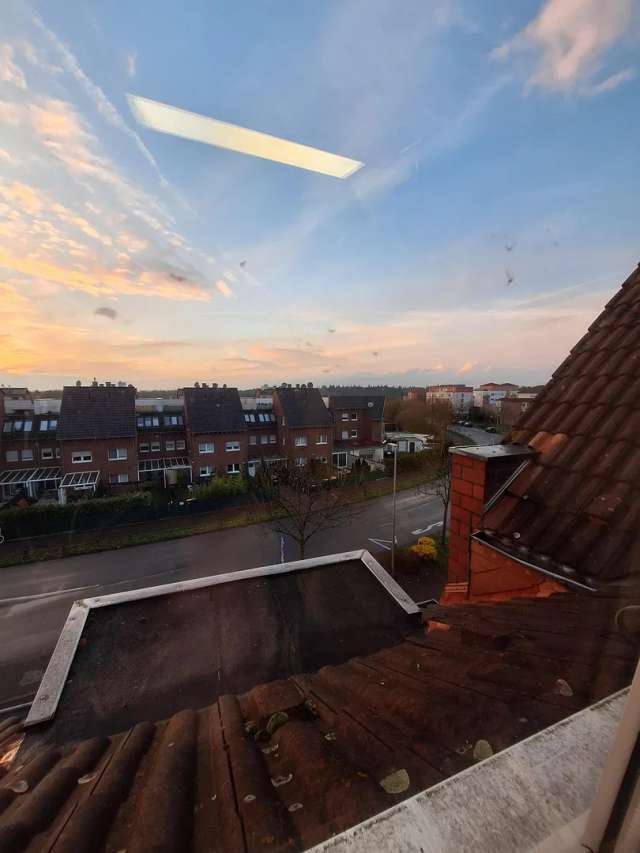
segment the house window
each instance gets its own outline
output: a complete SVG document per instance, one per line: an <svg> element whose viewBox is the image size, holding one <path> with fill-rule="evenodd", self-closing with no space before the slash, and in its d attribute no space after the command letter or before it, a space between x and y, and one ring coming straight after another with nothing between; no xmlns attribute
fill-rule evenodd
<svg viewBox="0 0 640 853"><path fill-rule="evenodd" d="M165 444L165 450L168 451L174 451L175 449L175 441L166 441Z"/></svg>
<svg viewBox="0 0 640 853"><path fill-rule="evenodd" d="M17 462L19 457L18 455L18 451L16 450L9 450L7 451L6 452L6 461L9 462Z"/></svg>
<svg viewBox="0 0 640 853"><path fill-rule="evenodd" d="M109 482L112 484L120 484L129 482L129 475L126 473L119 474L109 474Z"/></svg>
<svg viewBox="0 0 640 853"><path fill-rule="evenodd" d="M271 434L270 436L269 434L269 442L270 444L274 444L276 443L277 437L275 434Z"/></svg>
<svg viewBox="0 0 640 853"><path fill-rule="evenodd" d="M59 459L61 456L61 452L60 448L56 448L55 453L56 459Z"/></svg>
<svg viewBox="0 0 640 853"><path fill-rule="evenodd" d="M42 460L49 460L53 459L53 449L51 448L42 448L41 451L40 455Z"/></svg>
<svg viewBox="0 0 640 853"><path fill-rule="evenodd" d="M240 441L227 441L225 444L225 451L230 452L236 452L240 450Z"/></svg>
<svg viewBox="0 0 640 853"><path fill-rule="evenodd" d="M92 451L77 451L73 452L72 451L71 460L73 464L86 463L92 462Z"/></svg>
<svg viewBox="0 0 640 853"><path fill-rule="evenodd" d="M260 437L260 441L261 445L265 445L268 444L268 436L266 435L261 435Z"/></svg>
<svg viewBox="0 0 640 853"><path fill-rule="evenodd" d="M40 430L43 431L47 431L48 429L48 419L44 419L46 420L41 420L40 425Z"/></svg>
<svg viewBox="0 0 640 853"><path fill-rule="evenodd" d="M352 412L351 415L351 420L353 421L357 421L358 417L358 416L357 412Z"/></svg>
<svg viewBox="0 0 640 853"><path fill-rule="evenodd" d="M49 431L57 429L57 423L58 423L57 419L53 419L49 421Z"/></svg>
<svg viewBox="0 0 640 853"><path fill-rule="evenodd" d="M29 420L24 422L24 431L29 433L32 429L32 422L33 421Z"/></svg>
<svg viewBox="0 0 640 853"><path fill-rule="evenodd" d="M256 445L257 443L257 436L255 435L251 435L249 438L249 444L252 445Z"/></svg>
<svg viewBox="0 0 640 853"><path fill-rule="evenodd" d="M356 430L351 430L350 433L350 438L353 439L357 439L358 437L358 431Z"/></svg>
<svg viewBox="0 0 640 853"><path fill-rule="evenodd" d="M347 465L347 452L338 452L333 454L333 463L335 467L341 468L345 468Z"/></svg>
<svg viewBox="0 0 640 853"><path fill-rule="evenodd" d="M152 442L151 445L151 452L159 452L161 449L161 445L159 441L157 442Z"/></svg>
<svg viewBox="0 0 640 853"><path fill-rule="evenodd" d="M318 445L327 444L327 435L318 435L316 439L316 444Z"/></svg>
<svg viewBox="0 0 640 853"><path fill-rule="evenodd" d="M265 422L267 419L264 413L259 413L258 416L260 422Z"/></svg>
<svg viewBox="0 0 640 853"><path fill-rule="evenodd" d="M213 474L213 467L211 466L204 466L200 468L200 477L211 477Z"/></svg>
<svg viewBox="0 0 640 853"><path fill-rule="evenodd" d="M341 416L342 421L348 421L349 419L349 413L347 412L343 412Z"/></svg>
<svg viewBox="0 0 640 853"><path fill-rule="evenodd" d="M345 430L343 430L341 434L342 440L348 440L349 438L349 431Z"/></svg>
<svg viewBox="0 0 640 853"><path fill-rule="evenodd" d="M109 461L118 461L127 459L127 448L109 448L108 453L108 457Z"/></svg>
<svg viewBox="0 0 640 853"><path fill-rule="evenodd" d="M229 463L226 469L228 474L235 475L240 473L240 463Z"/></svg>
<svg viewBox="0 0 640 853"><path fill-rule="evenodd" d="M26 449L21 451L21 457L22 461L33 461L34 456L33 454L33 450L31 449Z"/></svg>
<svg viewBox="0 0 640 853"><path fill-rule="evenodd" d="M137 420L137 427L139 428L143 428L145 424L145 420L144 417L138 417Z"/></svg>
<svg viewBox="0 0 640 853"><path fill-rule="evenodd" d="M3 432L7 432L7 433L11 431L13 425L11 421L8 421L4 423L3 428Z"/></svg>
<svg viewBox="0 0 640 853"><path fill-rule="evenodd" d="M149 452L149 444L147 443L141 443L139 446L139 452L141 453L145 453Z"/></svg>
<svg viewBox="0 0 640 853"><path fill-rule="evenodd" d="M184 440L180 440L176 441L176 450L185 450L186 445Z"/></svg>
<svg viewBox="0 0 640 853"><path fill-rule="evenodd" d="M295 460L295 465L298 467L303 467L306 463L306 458L304 457L296 457Z"/></svg>
<svg viewBox="0 0 640 853"><path fill-rule="evenodd" d="M22 431L23 427L23 421L21 420L18 420L14 421L14 430L17 431Z"/></svg>
<svg viewBox="0 0 640 853"><path fill-rule="evenodd" d="M307 446L307 437L305 436L299 436L295 437L295 446L298 447L303 447Z"/></svg>
<svg viewBox="0 0 640 853"><path fill-rule="evenodd" d="M244 416L245 422L249 423L250 421L250 417L248 413L245 413Z"/></svg>
<svg viewBox="0 0 640 853"><path fill-rule="evenodd" d="M214 453L214 442L205 442L198 445L199 453L203 454ZM204 475L207 476L209 475Z"/></svg>

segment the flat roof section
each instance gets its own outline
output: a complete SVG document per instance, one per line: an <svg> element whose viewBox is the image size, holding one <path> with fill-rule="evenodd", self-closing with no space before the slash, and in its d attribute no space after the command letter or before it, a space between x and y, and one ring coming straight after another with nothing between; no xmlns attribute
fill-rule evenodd
<svg viewBox="0 0 640 853"><path fill-rule="evenodd" d="M157 721L188 708L198 709L216 701L221 695L245 692L258 684L340 663L398 643L421 623L421 611L366 550L325 557L85 600L73 605L26 722L31 725L54 718L46 733L47 742L60 742L119 732L142 719Z"/></svg>

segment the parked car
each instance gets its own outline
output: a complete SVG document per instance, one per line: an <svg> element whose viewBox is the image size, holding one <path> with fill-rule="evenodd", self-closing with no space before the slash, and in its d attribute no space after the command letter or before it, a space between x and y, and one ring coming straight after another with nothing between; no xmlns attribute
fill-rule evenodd
<svg viewBox="0 0 640 853"><path fill-rule="evenodd" d="M494 426L487 426L486 428L485 426L485 431L489 433L496 433L497 431L496 427Z"/></svg>
<svg viewBox="0 0 640 853"><path fill-rule="evenodd" d="M462 424L466 427L471 427L473 426L472 422L468 421L466 421Z"/></svg>

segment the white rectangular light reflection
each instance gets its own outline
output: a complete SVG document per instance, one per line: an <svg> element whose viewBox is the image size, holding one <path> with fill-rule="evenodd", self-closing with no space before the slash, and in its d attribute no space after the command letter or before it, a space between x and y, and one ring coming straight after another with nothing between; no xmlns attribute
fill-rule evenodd
<svg viewBox="0 0 640 853"><path fill-rule="evenodd" d="M244 128L134 95L128 95L129 105L136 119L145 126L157 131L235 151L245 154L344 179L356 172L364 164L355 160L257 131Z"/></svg>

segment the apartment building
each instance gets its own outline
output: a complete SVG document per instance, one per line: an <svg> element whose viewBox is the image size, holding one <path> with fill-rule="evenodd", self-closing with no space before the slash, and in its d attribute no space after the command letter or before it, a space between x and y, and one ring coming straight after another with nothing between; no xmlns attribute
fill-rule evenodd
<svg viewBox="0 0 640 853"><path fill-rule="evenodd" d="M248 459L248 427L237 388L204 387L183 388L178 394L184 399L184 417L189 453L194 480L205 481L214 476L241 474Z"/></svg>
<svg viewBox="0 0 640 853"><path fill-rule="evenodd" d="M280 455L290 460L297 466L303 466L313 460L323 464L330 464L332 459L334 438L334 424L332 416L317 388L276 388L273 393L273 406L277 421Z"/></svg>
<svg viewBox="0 0 640 853"><path fill-rule="evenodd" d="M461 384L443 384L439 385L426 386L426 403L436 400L444 400L450 403L453 414L459 416L468 414L470 408L474 403L474 388Z"/></svg>
<svg viewBox="0 0 640 853"><path fill-rule="evenodd" d="M473 391L474 399L473 405L478 408L492 409L499 409L502 400L516 396L519 390L519 386L512 383L497 383L492 382L481 385Z"/></svg>
<svg viewBox="0 0 640 853"><path fill-rule="evenodd" d="M368 461L381 463L383 459L383 416L385 399L384 395L333 395L325 399L334 423L334 446L332 460L334 466L338 468L350 468L357 459L364 459Z"/></svg>

